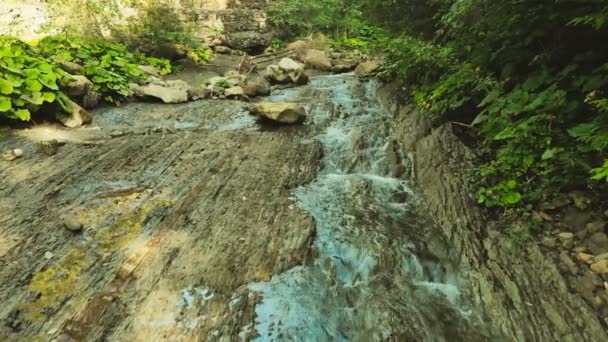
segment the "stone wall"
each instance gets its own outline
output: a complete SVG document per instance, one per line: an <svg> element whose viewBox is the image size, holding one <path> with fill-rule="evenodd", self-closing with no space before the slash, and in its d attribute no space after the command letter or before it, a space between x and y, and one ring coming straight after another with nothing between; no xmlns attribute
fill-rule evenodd
<svg viewBox="0 0 608 342"><path fill-rule="evenodd" d="M562 250L539 243L534 239L519 246L501 229L495 228L492 222L476 204L475 188L471 181L470 173L478 163L476 154L459 139L455 132L456 126L448 123L435 127L428 118L413 107L399 102L402 91L391 86L383 86L378 92L388 111L394 115L393 136L397 149L411 168L411 172L416 188L437 226L436 234L442 235L448 243L449 260L456 261L463 281L462 290L467 300L482 317L490 340L525 341L608 341L608 319L607 310L608 290L600 275L591 272L586 264L573 261L570 255Z"/></svg>

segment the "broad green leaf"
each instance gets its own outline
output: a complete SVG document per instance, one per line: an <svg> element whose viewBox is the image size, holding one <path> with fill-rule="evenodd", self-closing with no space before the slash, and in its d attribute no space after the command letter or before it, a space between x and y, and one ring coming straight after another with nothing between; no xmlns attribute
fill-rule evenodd
<svg viewBox="0 0 608 342"><path fill-rule="evenodd" d="M43 99L46 103L47 102L51 103L55 101L56 97L56 96L54 93L50 92L44 92L42 93Z"/></svg>
<svg viewBox="0 0 608 342"><path fill-rule="evenodd" d="M42 90L43 86L40 82L36 80L31 80L29 79L25 81L25 82L27 89L34 92L38 92Z"/></svg>
<svg viewBox="0 0 608 342"><path fill-rule="evenodd" d="M0 112L7 112L12 109L12 102L10 98L2 96L0 96Z"/></svg>
<svg viewBox="0 0 608 342"><path fill-rule="evenodd" d="M32 104L39 105L43 104L44 100L43 96L41 92L32 92L31 94L22 96L23 99L28 102Z"/></svg>
<svg viewBox="0 0 608 342"><path fill-rule="evenodd" d="M57 76L53 74L48 74L46 75L41 75L39 79L40 83L41 83L48 88L54 90L59 90L59 88L56 83L57 81Z"/></svg>
<svg viewBox="0 0 608 342"><path fill-rule="evenodd" d="M545 151L542 156L542 160L547 160L553 158L555 155L563 150L563 148L552 148L545 150Z"/></svg>
<svg viewBox="0 0 608 342"><path fill-rule="evenodd" d="M515 131L514 133L513 127L507 127L495 136L494 135L494 140L503 140L513 138L515 135Z"/></svg>
<svg viewBox="0 0 608 342"><path fill-rule="evenodd" d="M13 114L18 118L24 121L29 121L31 118L31 114L29 110L25 109L21 109L19 110L15 110Z"/></svg>
<svg viewBox="0 0 608 342"><path fill-rule="evenodd" d="M13 93L14 88L13 87L13 82L10 81L3 78L0 78L0 93L5 95L9 95Z"/></svg>
<svg viewBox="0 0 608 342"><path fill-rule="evenodd" d="M507 204L511 205L516 204L520 202L522 198L522 195L518 192L509 192L501 196L501 201Z"/></svg>

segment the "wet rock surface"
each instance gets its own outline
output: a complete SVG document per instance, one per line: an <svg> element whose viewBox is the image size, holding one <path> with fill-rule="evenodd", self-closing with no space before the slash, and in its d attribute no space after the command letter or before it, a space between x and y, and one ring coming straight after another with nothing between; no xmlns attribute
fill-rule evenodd
<svg viewBox="0 0 608 342"><path fill-rule="evenodd" d="M426 208L440 228L436 233L445 237L450 248L449 258L455 261L463 277L462 291L464 297L475 303L478 311L486 322L491 322L487 327L492 340L527 341L602 341L608 339L608 295L603 263L596 263L594 254L604 248L605 234L601 232L579 235L592 220L592 215L568 206L569 200L559 203L559 210L566 212L559 231L551 226L557 222L550 223L548 234L537 241L532 240L518 246L475 205L475 186L466 170L473 170L477 162L475 153L459 140L452 125L448 123L437 127L424 115L411 106L397 102L399 90L386 85L379 93L388 111L393 112L394 128L391 135L398 143L398 155L410 165L413 180ZM593 224L592 231L598 228Z"/></svg>
<svg viewBox="0 0 608 342"><path fill-rule="evenodd" d="M233 338L254 319L255 296L238 288L252 282L268 280L275 274L305 262L311 253L310 244L314 231L312 219L291 200L291 189L312 181L318 168L321 151L318 144L298 144L299 140L310 135L307 127L279 129L267 133L258 129L254 119L243 111L244 102L208 100L178 105L139 103L94 111L94 126L69 130L54 126L36 127L26 131L14 131L0 140L0 150L20 145L25 156L12 162L0 161L0 237L0 322L0 341L51 340L55 338L66 340L181 340ZM57 140L65 142L51 157L36 150L39 142ZM66 216L73 215L86 228L79 234L72 233L78 224L64 221Z"/></svg>
<svg viewBox="0 0 608 342"><path fill-rule="evenodd" d="M449 248L417 205L405 179L396 177L406 167L391 140L387 123L391 118L374 99L374 84L361 83L351 75L313 77L309 86L276 91L265 100L272 102L289 101L305 104L309 116L304 125L267 127L258 125L248 112L249 104L236 100L209 100L178 104L131 103L119 108L106 108L95 111L93 126L70 130L52 126L12 132L0 144L0 149L23 148L24 158L0 164L0 210L13 214L0 216L0 302L0 339L17 340L175 340L337 340L485 340L486 334L468 300L461 295L461 272L446 257ZM36 151L39 144L50 141L63 143L52 156ZM84 230L74 235L77 224Z"/></svg>

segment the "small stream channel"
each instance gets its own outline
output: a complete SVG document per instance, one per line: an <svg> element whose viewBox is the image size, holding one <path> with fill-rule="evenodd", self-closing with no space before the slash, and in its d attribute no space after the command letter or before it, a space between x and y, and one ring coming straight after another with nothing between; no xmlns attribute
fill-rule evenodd
<svg viewBox="0 0 608 342"><path fill-rule="evenodd" d="M310 213L316 224L316 235L313 246L317 254L314 261L275 276L269 282L250 284L249 289L263 294L263 300L256 307L256 325L242 328L244 335L254 327L260 336L255 341L372 341L387 340L410 341L446 341L475 339L468 323L469 313L461 302L458 275L450 272L424 246L424 241L419 241L423 229L412 214L415 198L406 181L391 177L391 165L388 123L390 118L375 98L376 85L372 82L361 83L351 75L313 77L309 86L285 90L272 96L270 100L309 102L309 119L307 123L319 130L317 138L324 148L323 167L315 182L294 190L294 196L301 207Z"/></svg>

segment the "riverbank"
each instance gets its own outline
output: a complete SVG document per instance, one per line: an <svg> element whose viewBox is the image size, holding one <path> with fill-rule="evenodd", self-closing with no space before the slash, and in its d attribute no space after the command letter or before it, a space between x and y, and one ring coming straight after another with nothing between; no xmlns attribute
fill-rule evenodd
<svg viewBox="0 0 608 342"><path fill-rule="evenodd" d="M409 167L415 190L421 194L424 203L448 245L448 258L455 261L465 281L463 287L464 295L481 310L493 336L501 336L508 340L598 341L607 339L606 303L608 303L608 292L601 274L592 271L587 263L577 260L574 246L564 247L558 233L552 230L547 234L554 244L539 243L546 238L532 239L522 244L517 243L507 236L502 222L493 220L476 205L476 190L471 173L479 164L478 155L458 138L453 124L447 123L435 128L430 119L411 105L401 103L400 90L385 84L377 93L385 107L393 116L392 137L397 145L396 149ZM585 222L580 223L584 227L593 220L591 214Z"/></svg>

